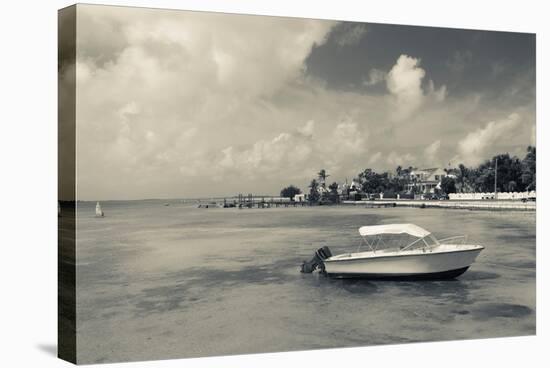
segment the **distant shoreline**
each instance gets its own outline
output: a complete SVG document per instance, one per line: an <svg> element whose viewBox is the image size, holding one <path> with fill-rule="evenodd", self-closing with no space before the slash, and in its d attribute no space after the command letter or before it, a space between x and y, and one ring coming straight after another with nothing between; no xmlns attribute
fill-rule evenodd
<svg viewBox="0 0 550 368"><path fill-rule="evenodd" d="M447 200L443 201L431 200L390 200L358 201L344 201L342 205L362 205L373 208L382 207L402 207L425 208L463 209L478 210L501 211L536 211L536 202L526 202L507 200L498 201L492 200Z"/></svg>

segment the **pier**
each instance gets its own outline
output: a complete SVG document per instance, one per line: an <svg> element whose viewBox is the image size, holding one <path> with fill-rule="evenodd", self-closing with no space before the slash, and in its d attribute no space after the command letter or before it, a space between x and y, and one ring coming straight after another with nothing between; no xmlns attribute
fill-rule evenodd
<svg viewBox="0 0 550 368"><path fill-rule="evenodd" d="M297 202L286 197L263 195L246 194L248 195L239 194L231 197L217 197L207 198L187 199L186 202L193 202L197 203L198 207L203 208L217 207L222 208L260 208L283 207L287 207L308 206L310 202L303 201Z"/></svg>

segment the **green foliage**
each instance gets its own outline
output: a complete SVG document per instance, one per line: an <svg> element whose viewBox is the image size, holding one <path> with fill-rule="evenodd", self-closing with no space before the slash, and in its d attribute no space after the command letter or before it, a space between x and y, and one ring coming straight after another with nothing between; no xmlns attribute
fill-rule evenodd
<svg viewBox="0 0 550 368"><path fill-rule="evenodd" d="M522 166L521 183L525 186L526 190L536 190L536 147L530 146L527 149L527 153L525 157L522 162Z"/></svg>
<svg viewBox="0 0 550 368"><path fill-rule="evenodd" d="M333 183L329 185L329 200L333 203L337 203L339 202L338 183L334 182Z"/></svg>
<svg viewBox="0 0 550 368"><path fill-rule="evenodd" d="M507 153L497 155L474 168L468 168L461 164L459 166L457 172L458 173L456 182L458 191L463 192L490 192L494 191L495 181L495 167L497 170L497 191L502 192L536 190L536 148L529 146L525 158L522 160L515 156L511 156ZM496 164L498 160L498 168Z"/></svg>
<svg viewBox="0 0 550 368"><path fill-rule="evenodd" d="M359 180L361 184L361 188L364 193L377 193L384 192L390 185L389 175L387 172L380 174L375 172L370 168L365 170L359 174Z"/></svg>
<svg viewBox="0 0 550 368"><path fill-rule="evenodd" d="M319 185L317 181L318 180L313 179L310 184L309 186L310 190L309 197L309 201L313 203L314 202L319 202L320 198L319 191L318 192Z"/></svg>
<svg viewBox="0 0 550 368"><path fill-rule="evenodd" d="M446 194L455 193L456 193L456 190L455 179L454 179L450 177L443 177L441 181L441 191Z"/></svg>
<svg viewBox="0 0 550 368"><path fill-rule="evenodd" d="M286 187L281 190L280 195L282 197L289 198L293 199L295 195L300 194L303 192L297 187L293 185L289 185L291 186Z"/></svg>
<svg viewBox="0 0 550 368"><path fill-rule="evenodd" d="M445 170L450 176L443 177L440 184L441 192L447 194L459 192L494 192L495 178L495 165L498 161L497 184L497 191L502 192L536 190L536 147L528 146L526 155L523 160L507 153L497 155L476 167L467 167L463 164L459 164L457 168L449 168ZM385 198L393 198L397 193L407 196L420 193L420 189L416 178L411 178L410 174L414 170L412 166L405 168L398 166L393 177L389 172L377 173L369 167L360 173L355 180L361 184L360 191L363 195L384 193ZM327 175L326 170L322 169L317 174L319 180L313 179L309 185L310 191L309 201L314 202L323 202L327 199L336 204L340 197L338 193L338 183L333 183L328 186L328 194L322 189L323 195L319 193L320 186L325 189ZM343 193L343 196L349 195L349 190ZM403 193L408 186L410 191Z"/></svg>

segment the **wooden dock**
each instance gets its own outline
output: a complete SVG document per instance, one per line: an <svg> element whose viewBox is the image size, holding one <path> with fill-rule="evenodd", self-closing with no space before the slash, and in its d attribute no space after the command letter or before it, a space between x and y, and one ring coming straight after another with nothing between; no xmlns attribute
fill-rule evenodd
<svg viewBox="0 0 550 368"><path fill-rule="evenodd" d="M195 201L200 208L212 208L216 207L221 208L256 208L289 207L308 206L310 202L295 202L289 198L273 196L246 194L248 195L238 194L240 195L229 197L223 197L203 198L192 200L186 200L189 201Z"/></svg>

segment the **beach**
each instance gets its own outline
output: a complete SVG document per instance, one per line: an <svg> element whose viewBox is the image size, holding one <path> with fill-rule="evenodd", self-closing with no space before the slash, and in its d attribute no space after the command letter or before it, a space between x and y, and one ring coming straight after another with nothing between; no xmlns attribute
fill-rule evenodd
<svg viewBox="0 0 550 368"><path fill-rule="evenodd" d="M534 211L476 211L436 208L365 208L361 206L334 206L251 209L223 208L200 208L174 200L151 200L147 201L102 201L105 218L94 218L95 202L79 202L77 212L77 344L79 363L93 363L284 351L416 342L528 335L536 333L535 304L536 232ZM468 272L454 281L399 282L331 279L319 274L301 274L298 269L302 261L310 258L318 247L328 245L334 254L355 249L360 241L357 230L360 226L411 222L430 230L439 238L471 233L469 241L486 247Z"/></svg>

